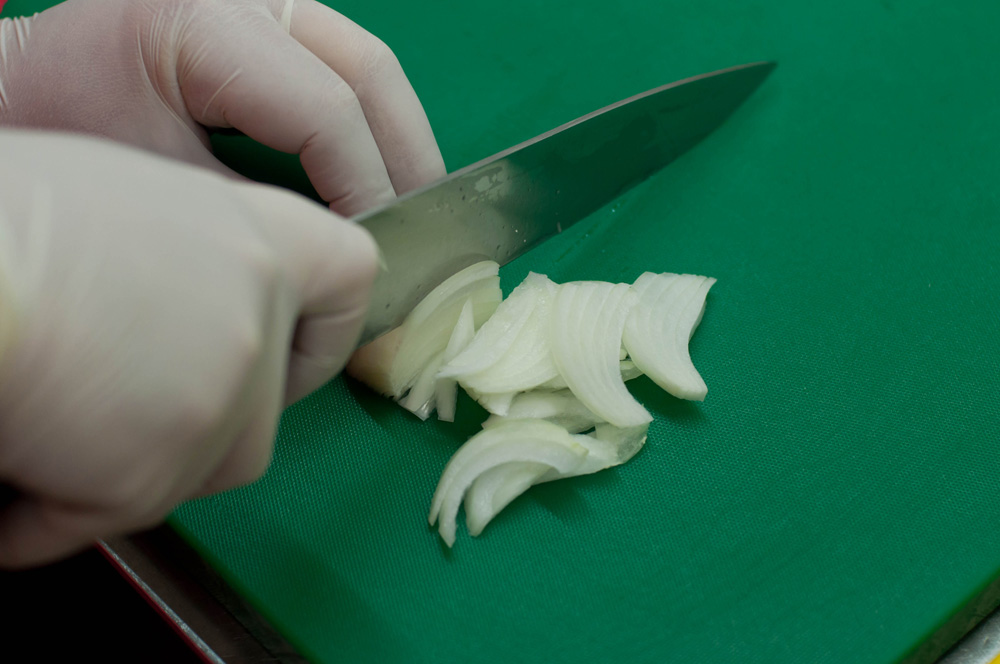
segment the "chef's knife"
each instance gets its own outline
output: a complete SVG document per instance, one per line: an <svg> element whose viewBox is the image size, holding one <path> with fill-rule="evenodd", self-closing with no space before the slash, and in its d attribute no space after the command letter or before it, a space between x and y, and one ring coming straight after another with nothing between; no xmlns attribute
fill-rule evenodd
<svg viewBox="0 0 1000 664"><path fill-rule="evenodd" d="M465 266L488 258L504 265L544 239L558 233L598 209L672 161L713 131L749 96L776 66L769 61L739 66L661 86L600 109L454 173L357 218L373 235L382 253L383 267L376 280L361 343L366 343L401 323L413 307L432 289Z"/></svg>

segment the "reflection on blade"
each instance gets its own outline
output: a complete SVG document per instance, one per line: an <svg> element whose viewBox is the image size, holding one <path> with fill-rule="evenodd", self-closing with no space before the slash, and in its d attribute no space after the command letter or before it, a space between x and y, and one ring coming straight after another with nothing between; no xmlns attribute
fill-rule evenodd
<svg viewBox="0 0 1000 664"><path fill-rule="evenodd" d="M461 170L356 219L372 233L381 248L384 267L377 280L361 344L371 340L402 322L406 315L431 289L459 270L487 257L503 265L544 239L566 229L680 156L719 126L773 70L774 63L754 63L707 74L657 88L599 110Z"/></svg>

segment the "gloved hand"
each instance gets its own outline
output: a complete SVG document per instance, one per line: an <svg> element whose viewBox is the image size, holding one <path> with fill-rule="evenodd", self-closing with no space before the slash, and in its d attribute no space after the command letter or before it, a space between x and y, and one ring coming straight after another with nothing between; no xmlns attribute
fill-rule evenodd
<svg viewBox="0 0 1000 664"><path fill-rule="evenodd" d="M368 233L307 199L278 188L230 180L208 171L96 138L23 131L0 131L0 332L8 341L0 362L0 481L12 484L25 497L0 513L0 567L41 563L80 549L99 537L143 528L159 522L181 500L248 482L261 475L269 462L276 422L283 405L317 388L341 368L359 336L376 267L376 249Z"/></svg>
<svg viewBox="0 0 1000 664"><path fill-rule="evenodd" d="M337 212L350 216L445 174L444 165L424 111L393 53L380 41L338 13L313 0L68 0L34 17L0 22L0 125L82 132L109 138L234 175L211 155L207 128L235 128L273 149L298 154L315 189Z"/></svg>

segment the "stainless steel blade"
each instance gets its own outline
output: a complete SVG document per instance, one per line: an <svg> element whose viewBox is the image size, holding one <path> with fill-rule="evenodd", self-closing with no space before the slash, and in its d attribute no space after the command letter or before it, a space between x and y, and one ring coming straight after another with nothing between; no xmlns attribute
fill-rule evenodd
<svg viewBox="0 0 1000 664"><path fill-rule="evenodd" d="M579 221L680 156L720 125L758 86L775 67L775 63L761 62L730 68L665 85L605 107L456 172L356 219L374 235L382 253L383 269L377 278L361 343L366 343L401 323L407 314L428 292L457 271L479 260L492 259L503 265L541 241Z"/></svg>

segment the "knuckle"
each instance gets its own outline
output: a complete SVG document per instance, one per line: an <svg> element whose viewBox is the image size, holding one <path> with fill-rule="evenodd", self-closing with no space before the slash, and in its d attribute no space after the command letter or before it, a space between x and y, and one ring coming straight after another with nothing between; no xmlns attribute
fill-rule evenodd
<svg viewBox="0 0 1000 664"><path fill-rule="evenodd" d="M227 394L228 390L217 389L212 391L206 390L195 390L179 398L176 408L176 418L181 429L186 434L185 438L199 440L207 437L217 428L224 418L231 396Z"/></svg>
<svg viewBox="0 0 1000 664"><path fill-rule="evenodd" d="M327 93L331 101L329 103L323 102L328 106L335 108L342 113L355 116L359 119L364 118L363 108L356 92L346 81L339 79L331 82L328 87Z"/></svg>
<svg viewBox="0 0 1000 664"><path fill-rule="evenodd" d="M273 283L279 275L279 261L274 251L264 243L251 245L243 251L243 260L251 274L259 283Z"/></svg>
<svg viewBox="0 0 1000 664"><path fill-rule="evenodd" d="M379 38L369 35L369 39L364 50L365 66L365 72L370 77L401 74L402 70L399 60L391 48Z"/></svg>

